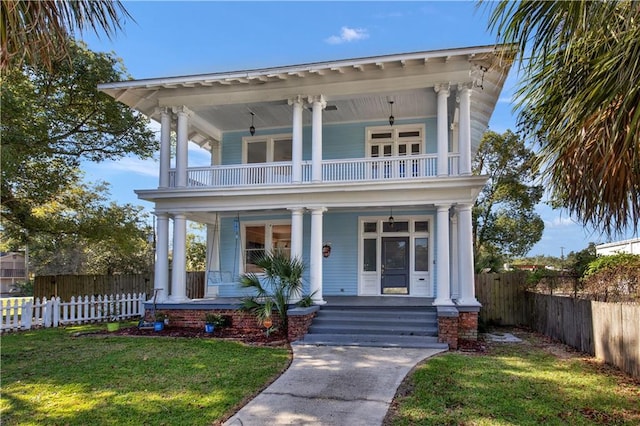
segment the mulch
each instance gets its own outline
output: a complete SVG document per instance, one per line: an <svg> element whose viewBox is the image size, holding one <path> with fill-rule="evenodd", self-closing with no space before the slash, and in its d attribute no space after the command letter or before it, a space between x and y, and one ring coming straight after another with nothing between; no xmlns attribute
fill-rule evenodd
<svg viewBox="0 0 640 426"><path fill-rule="evenodd" d="M133 326L131 327L121 327L119 331L109 332L105 329L95 334L101 335L118 336L151 337L158 338L166 337L177 338L222 339L236 341L255 346L286 346L288 343L285 333L279 331L271 332L267 337L267 333L255 334L245 334L230 328L216 328L213 333L207 333L203 330L195 328L190 328L170 326L166 326L161 331Z"/></svg>

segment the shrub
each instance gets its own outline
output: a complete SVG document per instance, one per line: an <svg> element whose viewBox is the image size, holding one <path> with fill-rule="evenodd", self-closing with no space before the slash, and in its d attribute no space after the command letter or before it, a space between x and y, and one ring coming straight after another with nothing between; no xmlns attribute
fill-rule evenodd
<svg viewBox="0 0 640 426"><path fill-rule="evenodd" d="M636 255L625 253L621 253L613 255L607 256L602 256L591 262L586 269L583 279L584 291L589 294L591 299L605 301L640 301L640 255Z"/></svg>

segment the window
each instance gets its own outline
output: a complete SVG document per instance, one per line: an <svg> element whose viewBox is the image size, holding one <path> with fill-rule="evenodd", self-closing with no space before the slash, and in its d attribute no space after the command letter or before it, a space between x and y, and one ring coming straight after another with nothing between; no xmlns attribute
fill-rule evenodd
<svg viewBox="0 0 640 426"><path fill-rule="evenodd" d="M250 137L244 139L243 156L244 162L249 164L256 163L283 162L290 162L292 159L292 139L290 135L274 135L262 137Z"/></svg>
<svg viewBox="0 0 640 426"><path fill-rule="evenodd" d="M428 271L429 269L428 237L422 237L420 238L415 238L414 253L415 259L415 271Z"/></svg>
<svg viewBox="0 0 640 426"><path fill-rule="evenodd" d="M374 158L378 157L416 155L422 154L424 142L424 125L416 124L418 125L401 125L390 128L386 126L382 127L373 127L367 129L368 156Z"/></svg>
<svg viewBox="0 0 640 426"><path fill-rule="evenodd" d="M377 238L367 238L362 242L364 242L363 251L363 271L368 272L374 271L373 272L377 271Z"/></svg>
<svg viewBox="0 0 640 426"><path fill-rule="evenodd" d="M247 273L261 273L264 271L256 265L257 260L264 256L266 253L278 251L288 256L290 255L291 231L291 224L285 223L275 223L247 224L244 228L245 239L244 250L244 271Z"/></svg>

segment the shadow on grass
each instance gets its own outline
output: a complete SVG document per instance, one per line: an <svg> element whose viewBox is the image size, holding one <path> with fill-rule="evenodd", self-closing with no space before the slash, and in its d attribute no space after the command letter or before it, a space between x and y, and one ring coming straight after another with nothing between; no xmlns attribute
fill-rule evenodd
<svg viewBox="0 0 640 426"><path fill-rule="evenodd" d="M3 425L34 424L210 424L225 415L245 398L260 389L288 365L290 353L284 348L249 347L235 342L224 342L211 339L184 339L166 338L152 339L121 337L73 337L61 328L2 336L2 395L0 401Z"/></svg>

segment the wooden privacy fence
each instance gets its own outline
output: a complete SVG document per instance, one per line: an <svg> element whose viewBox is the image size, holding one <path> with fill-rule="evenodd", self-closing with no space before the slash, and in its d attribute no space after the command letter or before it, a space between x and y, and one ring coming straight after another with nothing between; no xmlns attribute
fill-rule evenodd
<svg viewBox="0 0 640 426"><path fill-rule="evenodd" d="M524 270L504 273L489 273L477 274L475 277L475 283L476 297L482 305L479 315L479 320L485 324L508 325L519 325L527 323L525 299L525 285L527 274Z"/></svg>
<svg viewBox="0 0 640 426"><path fill-rule="evenodd" d="M68 275L46 276L36 276L34 282L34 297L42 299L58 297L64 301L68 301L72 296L80 294L93 295L133 293L140 293L153 294L154 282L154 275L150 274L126 275ZM205 271L196 272L187 272L187 297L195 299L204 297Z"/></svg>
<svg viewBox="0 0 640 426"><path fill-rule="evenodd" d="M20 300L16 299L12 302L2 306L2 321L0 325L2 331L28 330L34 327L57 327L61 325L78 324L108 321L117 321L141 317L144 313L144 303L146 299L146 293L96 296L85 296L71 297L69 302L64 302L58 297L50 299L43 299L37 298L29 300Z"/></svg>
<svg viewBox="0 0 640 426"><path fill-rule="evenodd" d="M526 294L528 309L529 325L536 330L615 366L635 377L640 377L640 305L601 302L527 292Z"/></svg>

